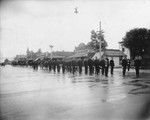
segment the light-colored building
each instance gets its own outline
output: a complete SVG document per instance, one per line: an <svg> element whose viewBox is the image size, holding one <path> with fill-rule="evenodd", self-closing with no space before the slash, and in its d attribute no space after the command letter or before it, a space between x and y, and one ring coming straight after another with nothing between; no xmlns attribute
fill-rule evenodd
<svg viewBox="0 0 150 120"><path fill-rule="evenodd" d="M123 52L123 53L127 55L127 59L131 59L130 50L123 45L123 42L119 42L119 50Z"/></svg>
<svg viewBox="0 0 150 120"><path fill-rule="evenodd" d="M92 58L95 53L96 52L92 49L86 48L85 49L81 49L75 50L74 54L68 57L69 58L73 58L71 59L75 58L74 59L82 58L80 59L88 58Z"/></svg>
<svg viewBox="0 0 150 120"><path fill-rule="evenodd" d="M121 61L124 56L126 56L123 52L117 49L106 49L104 52L103 50L101 54L104 59L106 57L110 60L113 58L115 65L115 67L120 67L121 65ZM96 52L94 56L92 57L94 60L97 56L98 60L100 57L100 53L98 52Z"/></svg>

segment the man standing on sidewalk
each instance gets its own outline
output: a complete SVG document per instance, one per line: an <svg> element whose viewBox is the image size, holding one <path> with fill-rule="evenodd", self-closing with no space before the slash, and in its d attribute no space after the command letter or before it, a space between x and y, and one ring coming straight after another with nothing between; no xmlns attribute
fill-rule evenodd
<svg viewBox="0 0 150 120"><path fill-rule="evenodd" d="M122 64L123 72L123 76L125 76L127 64L127 58L125 56L122 60Z"/></svg>
<svg viewBox="0 0 150 120"><path fill-rule="evenodd" d="M89 73L88 72L88 59L86 59L88 58L84 59L84 64L83 62L85 70L85 74Z"/></svg>
<svg viewBox="0 0 150 120"><path fill-rule="evenodd" d="M105 59L103 57L101 61L100 60L101 71L102 75L104 75L105 69Z"/></svg>
<svg viewBox="0 0 150 120"><path fill-rule="evenodd" d="M93 73L93 64L94 64L92 59L90 57L88 60L89 72L91 76Z"/></svg>
<svg viewBox="0 0 150 120"><path fill-rule="evenodd" d="M127 59L127 67L129 72L131 65L130 67L131 63L131 60L129 59Z"/></svg>
<svg viewBox="0 0 150 120"><path fill-rule="evenodd" d="M105 76L108 77L108 73L109 65L109 59L107 57L105 60Z"/></svg>
<svg viewBox="0 0 150 120"><path fill-rule="evenodd" d="M139 69L141 65L141 58L142 60L141 55L140 57L139 55L135 57L134 61L134 65L136 73L136 77L139 77Z"/></svg>
<svg viewBox="0 0 150 120"><path fill-rule="evenodd" d="M82 68L83 62L81 58L80 57L77 63L79 70L80 75L82 72Z"/></svg>
<svg viewBox="0 0 150 120"><path fill-rule="evenodd" d="M113 56L112 59L111 58L110 63L111 75L113 75L113 71L115 63L114 65L114 63Z"/></svg>
<svg viewBox="0 0 150 120"><path fill-rule="evenodd" d="M99 72L99 68L100 70L99 65L99 61L96 56L96 59L94 61L95 72L98 76Z"/></svg>

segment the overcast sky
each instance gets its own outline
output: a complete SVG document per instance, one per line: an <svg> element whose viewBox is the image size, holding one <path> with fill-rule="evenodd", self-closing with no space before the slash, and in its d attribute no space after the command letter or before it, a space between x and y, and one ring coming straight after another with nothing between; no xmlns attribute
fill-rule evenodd
<svg viewBox="0 0 150 120"><path fill-rule="evenodd" d="M0 57L13 57L17 54L25 54L27 47L31 50L35 51L39 48L41 48L43 52L50 51L49 44L54 46L53 50L56 51L58 50L73 51L75 46L82 42L86 43L90 41L90 31L94 29L96 32L99 28L99 22L102 21L102 28L104 31L105 38L108 43L108 48L118 49L119 47L118 43L124 37L126 32L133 28L140 27L150 28L150 1L146 0L85 0L24 0L5 0L0 3L0 18L1 22L0 39L0 46L1 50ZM78 7L79 14L74 13L74 7Z"/></svg>

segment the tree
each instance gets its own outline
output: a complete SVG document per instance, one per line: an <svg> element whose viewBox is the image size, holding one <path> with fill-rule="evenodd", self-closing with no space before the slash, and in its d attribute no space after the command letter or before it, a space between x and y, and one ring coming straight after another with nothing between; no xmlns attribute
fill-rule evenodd
<svg viewBox="0 0 150 120"><path fill-rule="evenodd" d="M10 61L6 58L4 61L5 64L8 64L9 62Z"/></svg>
<svg viewBox="0 0 150 120"><path fill-rule="evenodd" d="M80 43L76 48L75 46L75 50L82 50L87 48L85 47L87 47L85 43Z"/></svg>
<svg viewBox="0 0 150 120"><path fill-rule="evenodd" d="M104 38L104 36L103 32L104 34L103 30L101 36L98 32L97 34L93 29L91 32L91 41L86 44L82 43L80 43L76 48L75 46L75 51L77 51L81 50L82 52L82 50L91 49L97 51L99 48L100 43L99 45L99 40L100 38L102 42L101 45L102 50L103 50L107 47L107 43Z"/></svg>
<svg viewBox="0 0 150 120"><path fill-rule="evenodd" d="M39 48L37 52L39 54L43 53L42 52L41 48Z"/></svg>
<svg viewBox="0 0 150 120"><path fill-rule="evenodd" d="M137 55L141 55L143 56L145 54L150 54L149 49L150 49L149 45L150 47L150 30L149 30L145 28L134 28L136 29L131 29L133 30L128 31L123 39L123 45L128 48L129 48L129 49L131 53L131 55L133 58Z"/></svg>
<svg viewBox="0 0 150 120"><path fill-rule="evenodd" d="M104 38L104 34L102 33L104 33L102 30L101 36L99 32L97 34L93 29L91 32L91 41L86 45L89 47L95 50L98 50L99 48L99 43L100 45L99 40L100 38L101 42L101 47L103 51L107 46L107 43Z"/></svg>

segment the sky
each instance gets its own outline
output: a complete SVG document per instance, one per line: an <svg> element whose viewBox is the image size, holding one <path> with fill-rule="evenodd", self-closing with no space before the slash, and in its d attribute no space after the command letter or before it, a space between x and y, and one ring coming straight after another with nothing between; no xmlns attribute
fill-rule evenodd
<svg viewBox="0 0 150 120"><path fill-rule="evenodd" d="M53 51L72 51L81 43L88 43L90 40L90 33L92 30L99 31L99 23L101 20L101 26L104 33L105 39L108 44L107 48L114 49L119 49L119 44L117 43L123 40L121 39L125 36L126 32L134 28L150 28L150 0L88 0L4 0L0 2L0 58L13 57L18 54L26 54L27 47L34 52L41 48L43 52L50 51L49 45L53 45ZM75 15L74 10L77 6L79 12Z"/></svg>

